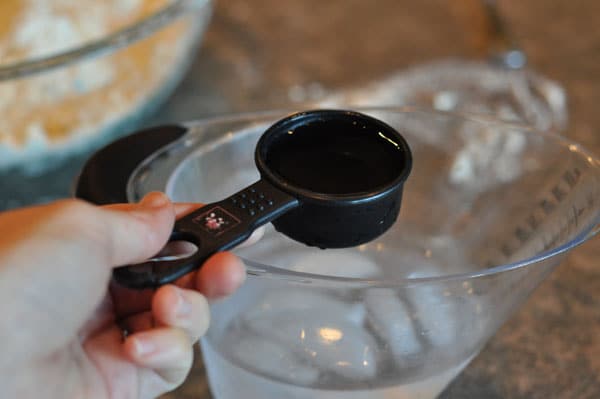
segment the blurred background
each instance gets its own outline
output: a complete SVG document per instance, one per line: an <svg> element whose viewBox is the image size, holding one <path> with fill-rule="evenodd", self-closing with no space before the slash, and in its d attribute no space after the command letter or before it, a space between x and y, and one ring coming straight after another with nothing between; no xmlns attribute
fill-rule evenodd
<svg viewBox="0 0 600 399"><path fill-rule="evenodd" d="M561 1L471 0L454 1L361 0L292 0L162 1L158 0L106 1L82 14L78 6L60 0L43 2L59 19L50 19L37 1L4 0L0 6L0 188L0 210L44 202L71 195L71 188L83 163L99 146L141 127L237 112L343 104L422 104L444 109L472 109L558 131L599 155L600 141L600 30L596 21L600 5L592 0ZM600 293L599 248L593 241L579 250L540 287L531 299L441 397L445 398L600 398ZM166 398L211 398L199 359L184 386ZM27 21L17 30L14 21Z"/></svg>

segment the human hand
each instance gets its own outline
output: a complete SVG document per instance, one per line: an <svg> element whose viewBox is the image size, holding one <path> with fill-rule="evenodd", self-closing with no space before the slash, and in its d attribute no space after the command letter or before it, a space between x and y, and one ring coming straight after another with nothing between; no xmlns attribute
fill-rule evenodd
<svg viewBox="0 0 600 399"><path fill-rule="evenodd" d="M189 371L193 360L193 344L208 328L209 314L207 300L230 294L244 281L245 270L241 260L229 253L219 253L210 258L199 271L185 276L174 285L165 285L156 290L132 291L109 283L113 267L142 261L156 254L167 241L176 218L193 210L197 206L186 204L172 204L164 194L152 193L139 204L123 204L99 207L76 200L66 200L47 205L7 212L0 215L0 340L3 346L0 361L0 397L89 398L152 398L173 389L183 382Z"/></svg>

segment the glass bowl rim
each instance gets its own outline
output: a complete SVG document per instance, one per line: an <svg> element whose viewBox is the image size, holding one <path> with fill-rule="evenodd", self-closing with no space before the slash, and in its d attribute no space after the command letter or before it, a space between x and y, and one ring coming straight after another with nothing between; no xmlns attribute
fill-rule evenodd
<svg viewBox="0 0 600 399"><path fill-rule="evenodd" d="M211 6L214 0L173 0L150 15L118 30L108 35L72 48L37 58L25 59L8 64L0 64L0 82L29 76L59 68L71 63L112 53L121 48L126 47L151 35L184 15L192 9L199 9Z"/></svg>

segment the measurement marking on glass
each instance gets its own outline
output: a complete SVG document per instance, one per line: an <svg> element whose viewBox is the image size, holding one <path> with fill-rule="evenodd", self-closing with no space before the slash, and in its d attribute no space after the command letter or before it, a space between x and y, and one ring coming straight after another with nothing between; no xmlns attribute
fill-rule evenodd
<svg viewBox="0 0 600 399"><path fill-rule="evenodd" d="M546 220L557 211L562 203L581 181L582 173L580 169L576 167L564 172L559 180L544 196L533 210L517 224L507 241L500 245L499 251L506 259L511 257L534 237L539 236L537 233ZM543 234L540 238L542 246L540 250L547 250L556 244L565 232L566 233L570 228L579 226L581 216L592 206L595 198L588 196L586 204L580 208L575 203L571 208L563 225L555 232L548 234ZM496 261L491 260L486 263L490 267L499 263Z"/></svg>

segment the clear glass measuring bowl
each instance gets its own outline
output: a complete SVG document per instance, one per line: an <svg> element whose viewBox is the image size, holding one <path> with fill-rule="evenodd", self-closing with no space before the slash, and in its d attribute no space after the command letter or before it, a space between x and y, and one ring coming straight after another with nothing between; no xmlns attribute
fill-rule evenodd
<svg viewBox="0 0 600 399"><path fill-rule="evenodd" d="M453 114L413 108L364 108L359 110L389 123L406 137L414 156L413 172L406 183L400 219L388 232L374 241L355 248L323 251L294 242L268 227L262 240L253 246L236 251L248 265L248 280L238 293L212 305L212 326L201 344L212 393L219 399L243 398L434 398L462 370L519 305L562 260L568 252L598 232L600 220L600 161L575 143L557 135L481 116ZM163 149L138 167L128 183L128 198L134 202L150 190L165 190L176 201L210 202L220 199L258 178L253 159L253 146L266 128L289 112L276 111L198 121L188 124L191 130L186 138Z"/></svg>

